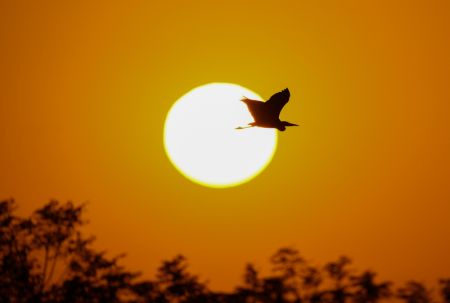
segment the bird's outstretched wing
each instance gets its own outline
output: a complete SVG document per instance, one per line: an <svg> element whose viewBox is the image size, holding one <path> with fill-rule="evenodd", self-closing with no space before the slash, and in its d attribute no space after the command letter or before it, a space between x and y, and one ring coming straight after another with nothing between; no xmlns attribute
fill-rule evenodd
<svg viewBox="0 0 450 303"><path fill-rule="evenodd" d="M251 114L255 121L259 121L262 119L264 119L267 114L266 113L264 109L264 105L265 103L261 101L249 99L245 97L244 98L240 100L245 103L247 106Z"/></svg>
<svg viewBox="0 0 450 303"><path fill-rule="evenodd" d="M270 99L265 102L265 105L269 107L271 112L274 116L278 117L281 111L287 102L289 101L290 95L288 88L285 89L273 95L272 95Z"/></svg>

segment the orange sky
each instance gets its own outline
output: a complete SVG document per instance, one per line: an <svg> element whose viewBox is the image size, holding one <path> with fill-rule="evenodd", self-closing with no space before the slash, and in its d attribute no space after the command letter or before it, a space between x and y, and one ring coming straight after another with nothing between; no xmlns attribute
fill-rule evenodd
<svg viewBox="0 0 450 303"><path fill-rule="evenodd" d="M386 278L401 282L412 277L430 283L450 273L450 185L450 89L450 1L445 1L237 1L135 1L74 3L67 1L3 1L0 5L0 140L0 198L14 197L25 214L52 198L80 202L90 201L86 216L91 221L87 231L97 236L97 246L115 254L127 252L126 265L151 275L161 260L182 252L188 257L193 272L198 273L215 289L229 289L239 282L245 262L253 261L261 268L268 268L267 258L280 246L293 245L313 262L322 263L343 254L351 255L357 268L372 268ZM259 177L241 186L228 189L205 188L188 181L175 170L164 153L162 136L165 116L175 100L195 86L216 81L240 84L266 97L288 86L293 96L282 118L302 125L280 134L277 152L271 164Z"/></svg>

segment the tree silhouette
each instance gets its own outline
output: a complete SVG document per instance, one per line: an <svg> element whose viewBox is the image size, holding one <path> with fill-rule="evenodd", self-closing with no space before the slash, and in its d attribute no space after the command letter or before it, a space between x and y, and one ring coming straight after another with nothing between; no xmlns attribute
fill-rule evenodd
<svg viewBox="0 0 450 303"><path fill-rule="evenodd" d="M0 203L0 263L1 267L0 292L1 302L123 302L122 297L126 291L131 291L131 282L138 274L129 272L117 264L118 258L106 258L104 253L94 251L90 246L94 239L83 239L79 230L84 222L81 217L84 206L74 206L71 202L61 205L57 201L52 201L34 212L30 218L22 219L14 216L15 204L13 200L8 200Z"/></svg>
<svg viewBox="0 0 450 303"><path fill-rule="evenodd" d="M324 293L321 291L319 289L323 281L323 279L320 270L315 267L311 266L306 266L302 279L302 284L304 296L304 302L317 303L323 301Z"/></svg>
<svg viewBox="0 0 450 303"><path fill-rule="evenodd" d="M444 303L450 303L450 278L446 278L448 279L441 279L439 280L440 288L440 293L442 297Z"/></svg>
<svg viewBox="0 0 450 303"><path fill-rule="evenodd" d="M243 277L244 282L244 286L238 287L235 292L238 294L238 298L235 298L235 301L250 303L256 303L261 302L261 298L263 290L263 281L259 277L259 275L255 267L251 264L246 264L245 271Z"/></svg>
<svg viewBox="0 0 450 303"><path fill-rule="evenodd" d="M408 303L428 303L432 302L431 291L426 288L422 283L415 281L409 281L404 287L397 289L397 297Z"/></svg>
<svg viewBox="0 0 450 303"><path fill-rule="evenodd" d="M390 288L391 282L385 282L377 283L373 280L375 280L376 273L370 271L366 271L359 275L351 277L352 286L356 288L352 295L354 303L375 303L380 301L391 296L391 292Z"/></svg>
<svg viewBox="0 0 450 303"><path fill-rule="evenodd" d="M273 272L277 274L280 280L280 291L282 291L281 295L285 300L295 302L302 302L301 296L300 289L301 291L302 275L306 261L302 258L297 250L293 248L281 248L272 256L271 261L273 265ZM270 282L275 284L275 281Z"/></svg>
<svg viewBox="0 0 450 303"><path fill-rule="evenodd" d="M41 290L41 279L38 273L33 271L35 262L30 256L30 251L32 248L30 244L30 237L32 234L32 222L29 220L24 220L14 216L15 205L13 200L0 201L0 297L2 302L16 302L20 300L27 301L35 300L36 302L40 302L39 290Z"/></svg>
<svg viewBox="0 0 450 303"><path fill-rule="evenodd" d="M95 250L92 245L96 238L83 236L80 229L86 222L81 218L86 205L75 205L69 202L61 204L56 201L51 201L35 211L30 217L24 218L15 215L16 207L14 200L0 201L0 303L57 303L62 302L79 303L214 303L378 303L393 296L392 283L386 281L376 282L376 272L366 270L356 275L349 267L351 263L350 258L342 257L323 266L312 266L293 248L280 248L270 259L272 274L262 277L253 264L248 264L245 268L242 285L230 293L210 291L206 284L189 272L186 258L180 255L162 262L153 280L140 280L139 273L129 271L120 264L123 255L109 258L105 252ZM426 286L418 282L412 281L395 291L395 298L407 303L426 303L433 302L433 294ZM439 293L442 303L450 303L450 278L439 280Z"/></svg>
<svg viewBox="0 0 450 303"><path fill-rule="evenodd" d="M161 302L172 302L176 303L181 302L198 302L201 297L204 302L206 296L206 286L202 283L199 282L197 277L187 272L187 262L185 256L179 255L168 261L163 261L163 264L158 268L157 281L156 281L158 288L159 295L158 297Z"/></svg>
<svg viewBox="0 0 450 303"><path fill-rule="evenodd" d="M332 302L339 303L346 303L347 299L351 297L351 293L349 291L349 287L348 280L350 276L350 272L348 268L349 264L351 264L351 260L346 256L342 256L336 261L327 263L324 267L325 272L326 272L331 280L333 285L331 289L324 294L327 300Z"/></svg>

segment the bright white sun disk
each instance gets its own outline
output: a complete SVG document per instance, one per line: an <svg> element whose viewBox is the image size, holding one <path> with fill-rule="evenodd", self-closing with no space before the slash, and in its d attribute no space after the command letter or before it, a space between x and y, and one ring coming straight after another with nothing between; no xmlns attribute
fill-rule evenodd
<svg viewBox="0 0 450 303"><path fill-rule="evenodd" d="M226 187L238 185L251 179L260 173L270 162L276 149L277 137L276 130L255 127L236 131L236 126L244 126L253 120L244 103L239 101L243 96L253 99L262 100L260 96L242 86L226 83L212 83L195 88L180 98L171 108L166 118L164 132L164 143L167 154L170 160L179 171L190 180L203 185L213 187Z"/></svg>

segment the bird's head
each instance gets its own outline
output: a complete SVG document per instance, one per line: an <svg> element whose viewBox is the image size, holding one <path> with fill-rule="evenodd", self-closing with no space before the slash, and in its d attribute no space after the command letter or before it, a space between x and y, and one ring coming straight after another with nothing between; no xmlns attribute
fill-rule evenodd
<svg viewBox="0 0 450 303"><path fill-rule="evenodd" d="M286 127L289 126L297 126L299 125L295 124L285 121L281 121L280 125L276 128L280 131L285 131Z"/></svg>
<svg viewBox="0 0 450 303"><path fill-rule="evenodd" d="M286 127L283 125L281 124L277 126L277 129L280 131L285 131Z"/></svg>

